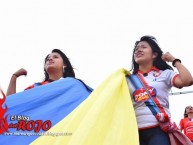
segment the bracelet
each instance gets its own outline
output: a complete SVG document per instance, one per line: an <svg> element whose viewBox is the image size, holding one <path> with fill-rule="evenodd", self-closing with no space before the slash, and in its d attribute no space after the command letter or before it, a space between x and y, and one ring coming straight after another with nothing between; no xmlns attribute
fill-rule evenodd
<svg viewBox="0 0 193 145"><path fill-rule="evenodd" d="M14 74L13 75L17 77L19 76L15 74Z"/></svg>
<svg viewBox="0 0 193 145"><path fill-rule="evenodd" d="M180 62L181 64L181 60L179 59L174 59L172 63L173 66L176 67L175 64L176 62Z"/></svg>

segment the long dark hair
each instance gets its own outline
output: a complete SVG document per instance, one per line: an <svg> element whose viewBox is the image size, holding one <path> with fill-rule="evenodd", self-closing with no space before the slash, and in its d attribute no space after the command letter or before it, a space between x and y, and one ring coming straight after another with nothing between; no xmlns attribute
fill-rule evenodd
<svg viewBox="0 0 193 145"><path fill-rule="evenodd" d="M63 62L66 66L63 71L63 78L67 77L71 77L75 78L75 73L71 64L68 58L67 57L61 50L57 49L54 49L50 52L52 53L56 53L60 54L61 58L62 56ZM49 76L44 67L44 74L45 76L44 81L48 81L49 80ZM44 66L46 63L47 59L49 55L50 54L48 54L45 59L44 62Z"/></svg>
<svg viewBox="0 0 193 145"><path fill-rule="evenodd" d="M186 112L186 107L184 113L184 118L188 117L188 114Z"/></svg>
<svg viewBox="0 0 193 145"><path fill-rule="evenodd" d="M145 41L149 44L151 48L153 53L157 53L157 57L155 59L153 63L153 67L154 66L157 68L161 70L165 70L168 69L173 70L173 68L164 61L163 61L161 57L163 53L163 52L159 46L155 37L151 36L145 36L141 37L139 41L136 41L135 46L133 50L132 61L132 66L131 71L132 69L134 74L138 72L139 66L135 61L134 58L135 49L139 42L144 41Z"/></svg>

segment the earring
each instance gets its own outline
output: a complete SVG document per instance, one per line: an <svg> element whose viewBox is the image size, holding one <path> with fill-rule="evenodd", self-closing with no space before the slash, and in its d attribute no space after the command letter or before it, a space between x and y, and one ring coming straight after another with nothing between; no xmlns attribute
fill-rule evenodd
<svg viewBox="0 0 193 145"><path fill-rule="evenodd" d="M63 66L63 73L65 73L65 66Z"/></svg>

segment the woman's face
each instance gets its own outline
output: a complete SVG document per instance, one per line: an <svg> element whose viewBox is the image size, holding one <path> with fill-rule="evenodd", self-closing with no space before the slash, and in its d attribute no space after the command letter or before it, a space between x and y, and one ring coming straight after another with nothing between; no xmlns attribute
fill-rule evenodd
<svg viewBox="0 0 193 145"><path fill-rule="evenodd" d="M156 56L152 51L152 49L149 44L145 41L142 41L138 43L134 50L134 59L137 64L143 64L143 63L145 64L151 62L153 63L153 61Z"/></svg>
<svg viewBox="0 0 193 145"><path fill-rule="evenodd" d="M55 52L50 54L49 53L49 57L48 55L45 65L45 68L47 72L50 70L54 70L52 69L56 70L60 70L63 71L63 69L64 65L63 60L60 54Z"/></svg>
<svg viewBox="0 0 193 145"><path fill-rule="evenodd" d="M191 113L193 113L193 107L191 106L187 106L186 109L186 114Z"/></svg>

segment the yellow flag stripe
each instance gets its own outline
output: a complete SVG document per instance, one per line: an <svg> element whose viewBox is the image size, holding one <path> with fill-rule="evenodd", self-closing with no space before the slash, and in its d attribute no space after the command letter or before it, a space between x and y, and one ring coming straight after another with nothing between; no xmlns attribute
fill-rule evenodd
<svg viewBox="0 0 193 145"><path fill-rule="evenodd" d="M65 118L53 127L46 133L50 134L49 133L57 135L59 133L69 133L67 134L54 137L52 136L42 136L35 140L31 145L84 145L139 145L138 136L138 132L135 115L128 88L126 79L125 75L129 75L128 71L124 69L120 69L111 75L98 87L92 92L90 96Z"/></svg>

